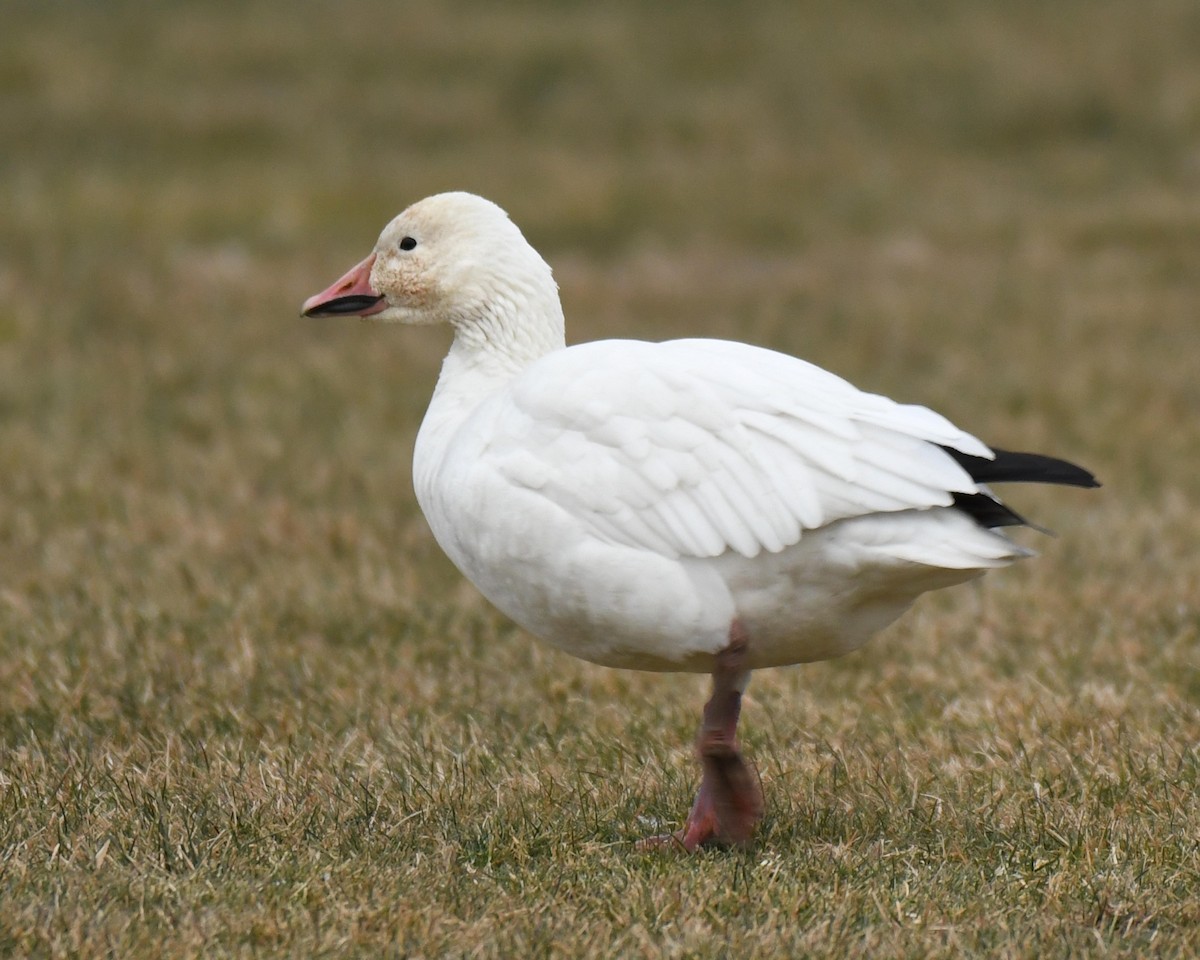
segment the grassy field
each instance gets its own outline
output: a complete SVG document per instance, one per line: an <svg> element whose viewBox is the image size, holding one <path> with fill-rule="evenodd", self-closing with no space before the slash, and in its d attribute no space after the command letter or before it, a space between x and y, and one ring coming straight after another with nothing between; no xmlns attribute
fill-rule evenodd
<svg viewBox="0 0 1200 960"><path fill-rule="evenodd" d="M1200 7L1193 0L811 4L469 3L13 3L0 40L0 955L19 957L831 957L1195 957L1200 951ZM444 188L469 188L502 203L557 269L572 337L726 335L797 353L883 393L934 406L996 445L1056 452L1092 467L1107 484L1101 492L1010 490L1012 503L1060 536L1026 535L1041 559L932 598L863 651L841 661L760 673L751 688L742 728L767 790L767 820L752 850L683 857L637 853L634 840L683 819L695 781L690 745L706 681L605 671L542 648L488 607L440 556L411 497L410 448L446 344L445 332L298 320L298 304L366 253L383 223L410 201Z"/></svg>

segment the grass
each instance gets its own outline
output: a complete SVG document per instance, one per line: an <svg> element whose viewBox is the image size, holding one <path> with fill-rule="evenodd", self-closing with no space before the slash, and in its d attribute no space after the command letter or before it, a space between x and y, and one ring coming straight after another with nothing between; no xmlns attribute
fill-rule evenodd
<svg viewBox="0 0 1200 960"><path fill-rule="evenodd" d="M84 4L10 3L0 44L0 893L0 954L27 957L963 957L1188 957L1200 952L1200 431L1200 326L1200 12L1190 0L820 5L456 4ZM636 853L633 840L682 819L695 781L689 745L705 690L702 679L607 672L539 647L484 604L438 554L410 495L409 450L446 341L442 332L298 321L297 304L363 255L390 214L417 197L457 186L503 203L557 268L573 338L699 334L743 338L802 355L883 393L932 405L993 442L1076 457L1106 480L1102 492L1013 490L1017 507L1061 535L1037 540L1041 559L932 598L858 655L755 677L743 726L768 794L768 816L754 849L684 858Z"/></svg>

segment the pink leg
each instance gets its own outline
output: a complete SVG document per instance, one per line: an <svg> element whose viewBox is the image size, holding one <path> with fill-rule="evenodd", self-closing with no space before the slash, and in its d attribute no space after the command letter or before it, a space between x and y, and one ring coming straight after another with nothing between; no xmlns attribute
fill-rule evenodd
<svg viewBox="0 0 1200 960"><path fill-rule="evenodd" d="M748 639L740 623L735 620L731 627L729 645L717 654L713 675L713 692L704 709L704 718L696 743L696 752L702 766L702 779L700 788L683 830L671 835L649 838L645 843L651 847L676 842L690 852L708 843L745 845L749 842L763 813L763 798L757 777L740 752L736 735L742 694L750 672L744 668Z"/></svg>

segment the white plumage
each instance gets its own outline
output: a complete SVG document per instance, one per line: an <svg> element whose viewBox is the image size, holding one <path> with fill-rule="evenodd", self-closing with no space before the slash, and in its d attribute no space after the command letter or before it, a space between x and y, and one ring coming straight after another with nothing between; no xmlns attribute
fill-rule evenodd
<svg viewBox="0 0 1200 960"><path fill-rule="evenodd" d="M549 269L499 207L470 194L443 194L414 204L385 229L372 255L303 307L308 315L355 314L413 323L448 322L456 333L418 438L413 460L416 494L435 536L455 564L495 605L532 633L570 653L605 665L654 670L714 671L721 690L725 651L738 654L727 671L737 694L753 668L815 660L849 652L901 613L925 590L961 582L1028 553L954 504L956 495L991 494L962 463L994 456L984 444L925 407L897 404L794 357L739 343L711 340L605 341L565 347L560 303ZM745 839L728 806L737 803L714 782L715 810L692 812L689 847L709 839ZM717 724L733 736L727 711ZM713 824L707 833L696 824L707 815Z"/></svg>
<svg viewBox="0 0 1200 960"><path fill-rule="evenodd" d="M727 644L731 618L741 616L752 638L748 654L750 668L818 659L853 649L930 586L956 582L1023 554L1012 542L975 524L950 507L953 492L976 492L979 486L936 443L987 457L987 448L930 411L862 393L841 379L794 358L737 343L692 340L661 343L606 341L552 351L474 404L460 401L455 381L442 377L414 452L418 497L441 546L493 603L533 633L569 652L606 665L661 670L712 670L711 655Z"/></svg>

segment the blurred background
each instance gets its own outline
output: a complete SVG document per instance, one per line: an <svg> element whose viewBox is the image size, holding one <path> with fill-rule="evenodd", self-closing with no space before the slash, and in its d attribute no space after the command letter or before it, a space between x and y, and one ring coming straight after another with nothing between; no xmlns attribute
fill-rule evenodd
<svg viewBox="0 0 1200 960"><path fill-rule="evenodd" d="M98 3L9 0L0 48L0 726L13 781L50 804L56 778L112 757L155 758L178 732L214 743L298 743L321 763L334 738L392 716L466 716L483 704L518 725L526 704L547 699L564 723L593 724L597 707L570 708L572 689L603 703L637 691L653 734L685 746L700 689L591 669L537 648L485 607L441 558L414 506L409 478L410 448L447 342L447 333L298 318L299 303L367 254L383 224L408 203L446 188L476 191L503 205L556 270L571 338L709 336L744 339L802 356L873 390L934 407L991 443L1076 458L1107 483L1100 493L1013 491L1016 507L1062 535L1036 544L1047 557L996 579L982 635L972 600L932 600L944 619L915 617L875 654L763 680L759 702L837 725L847 693L883 684L883 701L942 702L987 674L990 694L1017 705L1100 682L1137 728L1171 737L1196 721L1200 446L1200 7L1193 0L840 3L308 2ZM36 773L37 744L56 743L57 764ZM610 716L614 738L631 719ZM804 734L775 726L781 743Z"/></svg>
<svg viewBox="0 0 1200 960"><path fill-rule="evenodd" d="M86 564L105 577L130 575L130 594L154 604L186 584L152 582L189 568L199 584L222 551L244 551L245 577L278 558L242 543L287 520L346 519L419 541L407 475L410 444L446 344L445 333L298 320L297 305L366 253L384 222L414 199L445 189L471 189L502 204L557 270L572 339L698 335L742 338L806 357L874 390L936 407L997 445L1042 449L1083 460L1111 483L1102 499L1053 498L1077 529L1080 508L1107 526L1145 507L1150 551L1160 522L1194 524L1185 508L1198 494L1200 379L1200 12L1190 0L818 5L605 3L281 4L9 3L0 54L0 462L6 490L0 568L13 617L58 575L76 584Z"/></svg>

